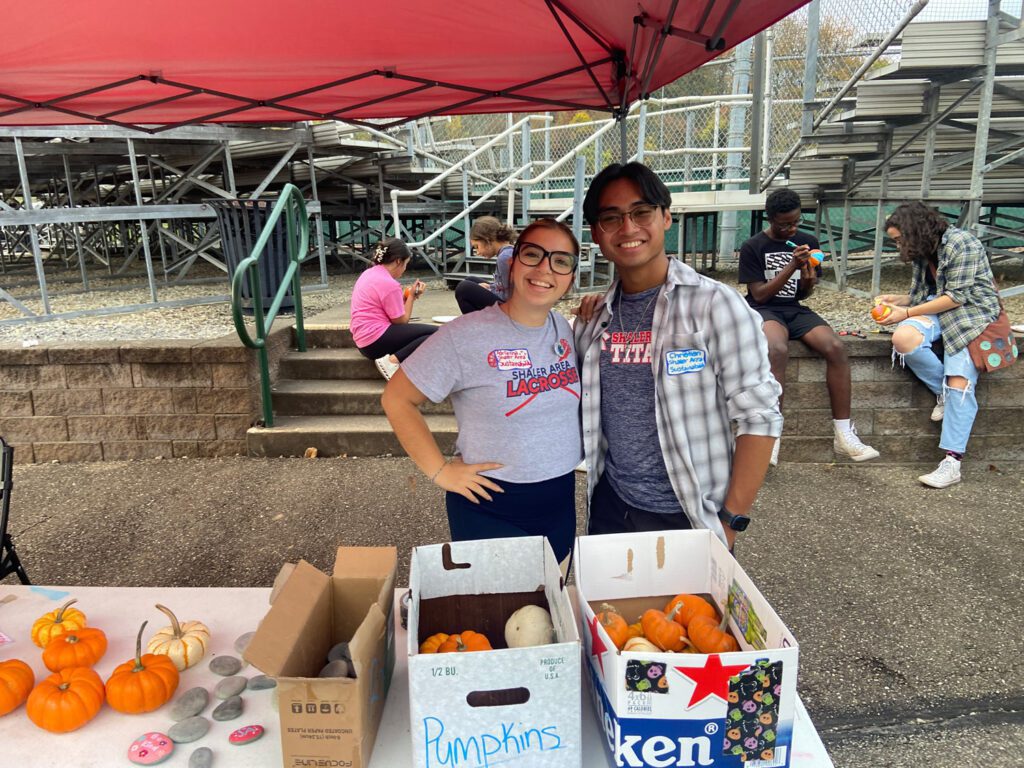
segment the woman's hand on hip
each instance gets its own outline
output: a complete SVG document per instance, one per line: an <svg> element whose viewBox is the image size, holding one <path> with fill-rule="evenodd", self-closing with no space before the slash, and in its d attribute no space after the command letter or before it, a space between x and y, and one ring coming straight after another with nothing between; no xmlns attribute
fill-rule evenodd
<svg viewBox="0 0 1024 768"><path fill-rule="evenodd" d="M486 463L466 464L461 458L456 457L446 464L434 480L436 484L445 490L462 495L471 502L479 504L479 498L493 500L488 490L501 494L504 490L493 480L480 474L484 471L498 469L505 466L499 463Z"/></svg>

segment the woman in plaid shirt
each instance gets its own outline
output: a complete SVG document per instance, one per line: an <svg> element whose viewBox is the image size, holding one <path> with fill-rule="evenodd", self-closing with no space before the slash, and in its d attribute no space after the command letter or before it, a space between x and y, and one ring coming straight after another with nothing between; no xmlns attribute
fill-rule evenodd
<svg viewBox="0 0 1024 768"><path fill-rule="evenodd" d="M885 222L886 233L897 245L902 260L913 265L911 292L906 295L880 295L875 302L888 305L893 311L880 323L897 326L893 336L894 359L897 355L938 398L930 419L942 422L940 446L947 454L935 471L918 477L924 485L942 489L961 480L961 464L978 408L975 392L979 372L972 363L967 346L1000 314L999 302L985 248L975 236L949 224L938 211L917 201L898 206ZM944 353L942 361L932 350L932 343L941 338Z"/></svg>

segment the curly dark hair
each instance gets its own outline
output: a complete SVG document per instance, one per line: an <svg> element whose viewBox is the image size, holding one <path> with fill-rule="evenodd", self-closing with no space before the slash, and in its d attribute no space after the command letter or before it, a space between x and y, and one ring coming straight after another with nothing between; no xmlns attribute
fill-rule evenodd
<svg viewBox="0 0 1024 768"><path fill-rule="evenodd" d="M781 188L772 192L766 199L765 211L768 218L770 220L780 213L786 213L801 208L801 201L799 195L793 190L786 188Z"/></svg>
<svg viewBox="0 0 1024 768"><path fill-rule="evenodd" d="M937 209L930 207L919 201L900 204L884 222L884 229L894 228L900 231L900 257L905 263L935 261L942 236L950 224Z"/></svg>

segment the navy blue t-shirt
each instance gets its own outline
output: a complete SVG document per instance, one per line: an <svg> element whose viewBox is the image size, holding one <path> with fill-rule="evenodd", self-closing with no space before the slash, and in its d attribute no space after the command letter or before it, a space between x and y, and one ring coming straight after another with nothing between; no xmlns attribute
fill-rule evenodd
<svg viewBox="0 0 1024 768"><path fill-rule="evenodd" d="M651 364L651 334L656 299L661 286L635 294L619 294L613 306L614 314L602 337L600 363L601 398L601 423L607 449L604 472L616 494L629 505L653 513L680 513L682 509L669 479L659 439L656 420L654 379Z"/></svg>

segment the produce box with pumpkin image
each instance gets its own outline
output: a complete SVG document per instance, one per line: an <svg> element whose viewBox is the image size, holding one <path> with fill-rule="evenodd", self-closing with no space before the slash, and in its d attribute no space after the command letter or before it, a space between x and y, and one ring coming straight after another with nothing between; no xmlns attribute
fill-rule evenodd
<svg viewBox="0 0 1024 768"><path fill-rule="evenodd" d="M581 765L581 670L579 637L571 602L552 550L543 536L460 542L414 548L411 559L408 634L411 736L414 765L418 768L485 768L509 762L533 768L568 768Z"/></svg>
<svg viewBox="0 0 1024 768"><path fill-rule="evenodd" d="M676 531L584 537L577 539L575 561L578 607L593 701L610 756L616 766L660 768L670 766L714 766L718 768L780 768L789 765L796 698L798 651L795 639L734 558L710 531Z"/></svg>

